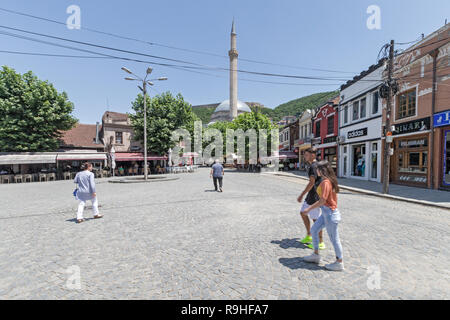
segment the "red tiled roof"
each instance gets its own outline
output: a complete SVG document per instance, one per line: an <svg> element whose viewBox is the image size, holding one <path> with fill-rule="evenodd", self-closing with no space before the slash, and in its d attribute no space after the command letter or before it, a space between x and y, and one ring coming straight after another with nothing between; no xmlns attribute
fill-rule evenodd
<svg viewBox="0 0 450 320"><path fill-rule="evenodd" d="M75 127L69 130L64 132L61 138L61 145L65 147L78 147L99 148L103 148L103 143L99 138L99 144L95 144L96 132L96 125L86 124L80 124L78 123ZM101 130L101 124L99 127L99 134Z"/></svg>
<svg viewBox="0 0 450 320"><path fill-rule="evenodd" d="M103 116L102 118L103 122L106 118L109 118L113 120L119 120L125 121L128 119L128 115L125 113L121 113L109 111L106 111Z"/></svg>

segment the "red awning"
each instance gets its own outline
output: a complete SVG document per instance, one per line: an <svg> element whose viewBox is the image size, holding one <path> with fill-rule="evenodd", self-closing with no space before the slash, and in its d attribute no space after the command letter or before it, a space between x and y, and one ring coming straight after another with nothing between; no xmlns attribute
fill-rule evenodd
<svg viewBox="0 0 450 320"><path fill-rule="evenodd" d="M115 160L116 162L131 161L144 161L144 153L115 153ZM161 156L149 154L147 157L147 160L167 160L167 156Z"/></svg>

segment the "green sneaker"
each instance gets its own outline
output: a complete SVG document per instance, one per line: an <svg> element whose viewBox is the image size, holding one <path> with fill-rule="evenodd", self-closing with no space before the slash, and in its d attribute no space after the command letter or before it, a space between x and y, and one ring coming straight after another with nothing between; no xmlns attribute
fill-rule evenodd
<svg viewBox="0 0 450 320"><path fill-rule="evenodd" d="M319 244L319 250L324 250L326 247L324 243L322 242L320 243ZM309 247L307 248L314 249L313 244L311 243L306 246Z"/></svg>
<svg viewBox="0 0 450 320"><path fill-rule="evenodd" d="M299 241L304 244L312 243L312 237L308 235L303 239Z"/></svg>

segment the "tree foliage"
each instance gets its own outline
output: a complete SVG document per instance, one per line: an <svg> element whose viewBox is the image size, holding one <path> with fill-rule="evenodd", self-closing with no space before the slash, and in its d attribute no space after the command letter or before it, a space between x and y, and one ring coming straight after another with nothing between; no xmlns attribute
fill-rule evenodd
<svg viewBox="0 0 450 320"><path fill-rule="evenodd" d="M199 120L197 116L193 113L191 105L185 101L181 94L174 96L169 92L166 92L151 98L147 95L147 150L162 155L167 154L167 151L175 145L172 141L172 132L177 129L187 129L193 136L194 126L194 121ZM133 114L129 114L135 134L135 140L143 142L144 138L144 97L140 93L132 104L132 109L136 112Z"/></svg>
<svg viewBox="0 0 450 320"><path fill-rule="evenodd" d="M66 92L60 93L47 81L40 80L30 71L22 75L17 73L12 69L5 66L0 71L0 152L20 152L55 151L59 146L59 140L63 131L71 129L77 121L71 114L74 108L73 104L69 101Z"/></svg>

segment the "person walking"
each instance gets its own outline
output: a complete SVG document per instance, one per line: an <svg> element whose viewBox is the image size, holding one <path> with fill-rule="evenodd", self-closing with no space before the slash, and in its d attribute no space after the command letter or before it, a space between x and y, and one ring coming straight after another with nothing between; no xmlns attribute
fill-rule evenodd
<svg viewBox="0 0 450 320"><path fill-rule="evenodd" d="M317 189L320 199L304 211L308 212L320 207L322 208L322 214L317 220L312 227L311 230L313 241L314 252L312 255L304 257L304 261L318 264L320 261L320 256L318 251L319 247L319 240L318 235L321 230L325 227L335 251L336 261L333 263L325 265L325 268L332 271L340 271L344 270L343 253L338 231L338 225L341 220L341 216L337 206L337 194L339 191L338 181L333 169L328 161L320 161L317 167L319 176L323 178Z"/></svg>
<svg viewBox="0 0 450 320"><path fill-rule="evenodd" d="M316 191L316 187L320 184L320 178L317 173L316 149L312 147L305 150L304 157L306 162L308 166L307 171L309 178L309 182L308 184L298 198L297 201L301 203L306 193L306 197L302 205L300 212L302 219L306 229L307 235L300 242L307 245L310 248L312 248L312 239L310 227L311 225L310 218L315 222L319 218L321 214L321 209L317 208L309 211L309 215L305 210L320 199ZM320 240L319 247L321 250L325 249L325 245L323 241L323 232L320 230L319 237Z"/></svg>
<svg viewBox="0 0 450 320"><path fill-rule="evenodd" d="M83 213L86 201L91 200L95 219L101 218L104 216L99 214L98 206L98 202L94 178L94 174L92 172L93 167L91 163L87 162L83 164L83 171L77 173L73 181L79 186L76 193L76 198L80 201L78 206L77 217L77 223L84 222Z"/></svg>
<svg viewBox="0 0 450 320"><path fill-rule="evenodd" d="M212 166L210 174L210 179L212 176L215 189L215 191L218 191L217 182L219 182L219 188L220 192L223 192L223 186L222 188L223 181L224 169L222 165L220 164L219 159L216 159L215 162L216 163Z"/></svg>

